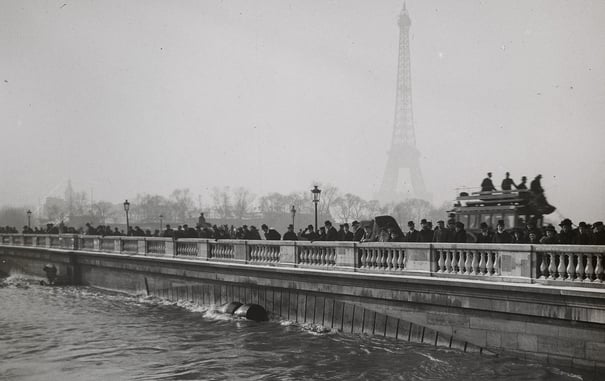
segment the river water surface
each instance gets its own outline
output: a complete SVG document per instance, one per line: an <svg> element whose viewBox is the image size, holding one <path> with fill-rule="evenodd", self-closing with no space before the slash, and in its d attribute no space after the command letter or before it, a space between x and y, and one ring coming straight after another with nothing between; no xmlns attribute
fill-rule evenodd
<svg viewBox="0 0 605 381"><path fill-rule="evenodd" d="M578 371L563 371L554 367L503 356L484 356L390 339L321 331L316 327L304 327L277 319L263 323L238 320L215 311L216 307L175 304L152 298L139 297L84 287L46 287L38 285L36 280L13 276L0 280L0 380L161 380L184 379L219 380L243 379L248 380L541 380L587 380L592 378Z"/></svg>

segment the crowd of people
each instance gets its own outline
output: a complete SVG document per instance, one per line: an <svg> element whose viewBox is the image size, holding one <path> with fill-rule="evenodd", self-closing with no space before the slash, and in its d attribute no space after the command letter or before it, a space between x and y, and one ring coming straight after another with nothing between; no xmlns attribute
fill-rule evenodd
<svg viewBox="0 0 605 381"><path fill-rule="evenodd" d="M447 224L441 219L434 228L431 221L424 219L420 220L420 229L416 229L415 221L409 221L405 233L394 223L379 227L372 223L366 223L362 226L358 221L353 221L351 225L347 223L340 224L338 229L328 220L316 230L312 224L296 232L293 225L289 225L283 235L274 228L262 223L260 231L255 225L237 227L226 225L197 224L195 228L184 224L174 229L168 224L164 230L144 230L138 226L130 227L127 232L103 224L95 227L88 223L83 228L77 229L62 224L58 225L48 224L43 228L23 226L22 234L54 234L65 233L91 235L114 236L165 237L174 239L191 238L224 239L257 240L284 240L295 241L300 240L313 241L388 242L412 242L465 243L469 242L486 243L551 244L605 245L605 226L601 220L592 224L581 222L575 227L570 219L564 219L559 225L559 231L551 224L539 227L529 220L522 228L507 229L504 220L499 220L494 231L486 222L480 223L480 232L473 237L468 234L463 223L456 221L451 214ZM0 233L19 233L15 227L0 227Z"/></svg>

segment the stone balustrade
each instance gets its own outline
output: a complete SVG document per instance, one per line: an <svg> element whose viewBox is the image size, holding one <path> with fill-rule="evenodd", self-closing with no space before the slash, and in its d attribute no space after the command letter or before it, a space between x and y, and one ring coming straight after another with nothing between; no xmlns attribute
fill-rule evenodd
<svg viewBox="0 0 605 381"><path fill-rule="evenodd" d="M481 244L427 243L377 243L285 241L264 241L193 239L178 239L147 237L113 237L65 235L0 234L0 241L2 246L27 246L76 251L95 251L135 255L186 258L192 260L226 262L266 266L296 267L332 271L342 271L409 276L421 276L481 280L497 282L530 283L605 288L605 246L547 245Z"/></svg>

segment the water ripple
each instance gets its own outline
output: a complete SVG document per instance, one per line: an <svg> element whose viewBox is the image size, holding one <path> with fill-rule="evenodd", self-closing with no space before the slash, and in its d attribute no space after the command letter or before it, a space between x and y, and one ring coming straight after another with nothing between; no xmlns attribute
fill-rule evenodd
<svg viewBox="0 0 605 381"><path fill-rule="evenodd" d="M277 319L262 324L238 319L218 312L216 306L198 306L191 303L173 303L156 298L132 296L84 287L41 287L35 280L21 276L14 276L0 282L0 370L0 379L21 380L107 380L112 379L155 380L185 380L189 379L220 380L242 379L251 380L506 380L573 380L590 378L578 373L567 373L555 368L504 357L495 358L377 337L344 334L316 325L300 325Z"/></svg>

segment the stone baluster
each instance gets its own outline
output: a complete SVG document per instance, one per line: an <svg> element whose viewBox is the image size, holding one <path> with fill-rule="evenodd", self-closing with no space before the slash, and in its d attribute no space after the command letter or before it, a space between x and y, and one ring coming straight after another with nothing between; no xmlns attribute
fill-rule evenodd
<svg viewBox="0 0 605 381"><path fill-rule="evenodd" d="M444 250L440 250L437 252L439 256L438 261L438 273L445 273L445 255L446 255Z"/></svg>
<svg viewBox="0 0 605 381"><path fill-rule="evenodd" d="M547 259L546 261L547 255L543 253L540 256L540 268L539 266L540 271L540 275L539 279L545 279L546 277L545 275L548 267L547 266Z"/></svg>
<svg viewBox="0 0 605 381"><path fill-rule="evenodd" d="M452 273L455 265L455 253L450 251L446 251L445 270L445 272L450 273Z"/></svg>
<svg viewBox="0 0 605 381"><path fill-rule="evenodd" d="M567 253L568 264L566 269L567 273L567 280L572 281L574 280L575 276L574 256L574 254L570 253L568 255Z"/></svg>
<svg viewBox="0 0 605 381"><path fill-rule="evenodd" d="M577 257L577 263L575 268L575 272L577 276L575 280L579 281L583 281L584 279L584 260L583 262L584 255L582 254L578 254Z"/></svg>
<svg viewBox="0 0 605 381"><path fill-rule="evenodd" d="M479 252L480 259L479 262L479 275L485 275L486 273L486 262L485 258L488 254L483 252Z"/></svg>
<svg viewBox="0 0 605 381"><path fill-rule="evenodd" d="M478 266L478 257L480 253L473 251L472 253L471 272L472 275L479 275Z"/></svg>
<svg viewBox="0 0 605 381"><path fill-rule="evenodd" d="M561 253L558 254L559 261L558 268L557 266L558 278L560 280L564 280L566 277L565 270L566 272L565 259L565 255Z"/></svg>
<svg viewBox="0 0 605 381"><path fill-rule="evenodd" d="M586 277L586 281L592 282L594 278L593 258L593 257L590 253L587 257L585 271Z"/></svg>
<svg viewBox="0 0 605 381"><path fill-rule="evenodd" d="M548 271L549 273L547 279L555 279L556 275L556 271L557 269L555 265L555 255L552 253L548 253L549 259L549 264Z"/></svg>
<svg viewBox="0 0 605 381"><path fill-rule="evenodd" d="M602 255L598 254L597 256L596 254L597 262L595 270L595 277L596 275L595 281L602 283L604 279L603 278L604 269L602 261Z"/></svg>
<svg viewBox="0 0 605 381"><path fill-rule="evenodd" d="M491 252L487 252L487 260L486 267L487 275L489 276L491 276L496 273L495 272L494 266L493 255Z"/></svg>

